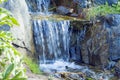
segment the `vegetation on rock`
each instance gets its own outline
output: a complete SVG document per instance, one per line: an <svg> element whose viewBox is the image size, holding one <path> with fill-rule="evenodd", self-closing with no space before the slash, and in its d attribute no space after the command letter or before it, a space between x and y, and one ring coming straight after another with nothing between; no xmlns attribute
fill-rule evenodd
<svg viewBox="0 0 120 80"><path fill-rule="evenodd" d="M108 14L120 14L120 1L117 2L119 3L115 5L115 4L111 6L110 5L109 6L107 2L105 5L101 5L93 7L90 8L87 13L87 17L90 19L91 18L93 18L97 16L104 16Z"/></svg>

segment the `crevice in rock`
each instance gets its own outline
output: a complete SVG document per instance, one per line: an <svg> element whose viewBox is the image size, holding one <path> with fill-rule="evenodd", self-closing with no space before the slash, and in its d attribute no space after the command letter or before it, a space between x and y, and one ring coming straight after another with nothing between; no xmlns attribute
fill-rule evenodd
<svg viewBox="0 0 120 80"><path fill-rule="evenodd" d="M15 43L12 43L13 46L17 48L21 48L26 50L27 52L32 53L28 48L24 46L24 47L19 45ZM23 44L25 45L24 41Z"/></svg>

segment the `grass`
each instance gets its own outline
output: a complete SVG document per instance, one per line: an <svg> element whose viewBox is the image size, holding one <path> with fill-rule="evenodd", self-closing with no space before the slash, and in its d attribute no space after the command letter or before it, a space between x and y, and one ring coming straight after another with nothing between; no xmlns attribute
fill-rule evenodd
<svg viewBox="0 0 120 80"><path fill-rule="evenodd" d="M41 74L41 72L38 64L31 58L26 56L25 58L24 56L24 61L27 66L28 66L32 73L39 74Z"/></svg>
<svg viewBox="0 0 120 80"><path fill-rule="evenodd" d="M120 2L119 0L118 4L110 6L109 6L107 2L105 5L101 5L93 7L92 7L88 10L88 14L87 15L88 19L91 18L93 18L97 16L104 16L108 14L120 14Z"/></svg>

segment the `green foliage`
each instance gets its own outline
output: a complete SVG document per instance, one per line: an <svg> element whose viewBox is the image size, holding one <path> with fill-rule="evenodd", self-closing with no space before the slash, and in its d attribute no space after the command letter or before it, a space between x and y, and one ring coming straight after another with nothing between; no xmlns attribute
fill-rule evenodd
<svg viewBox="0 0 120 80"><path fill-rule="evenodd" d="M120 14L120 0L117 5L115 5L109 6L107 2L105 5L101 5L93 7L88 10L87 16L90 20L91 16L93 18L97 16L105 16L107 14Z"/></svg>
<svg viewBox="0 0 120 80"><path fill-rule="evenodd" d="M3 8L0 8L0 26L7 24L7 25L11 26L15 25L19 25L19 24L15 18L14 18L10 12Z"/></svg>
<svg viewBox="0 0 120 80"><path fill-rule="evenodd" d="M94 80L96 79L90 78L86 78L86 80Z"/></svg>
<svg viewBox="0 0 120 80"><path fill-rule="evenodd" d="M0 0L0 3L3 3L4 2L8 0Z"/></svg>
<svg viewBox="0 0 120 80"><path fill-rule="evenodd" d="M11 43L13 39L10 33L8 32L1 31L0 34L0 72L1 70L0 75L0 80L14 80L12 79L16 80L20 78L24 78L26 79L25 73L25 69L23 68L21 55L20 54L12 45Z"/></svg>
<svg viewBox="0 0 120 80"><path fill-rule="evenodd" d="M5 71L2 76L3 76L3 80L7 79L10 75L14 68L14 64L10 64Z"/></svg>
<svg viewBox="0 0 120 80"><path fill-rule="evenodd" d="M24 61L28 66L33 73L37 74L41 74L39 67L39 66L32 58L28 57L24 57Z"/></svg>
<svg viewBox="0 0 120 80"><path fill-rule="evenodd" d="M13 38L11 35L11 33L9 32L0 31L0 80L26 80L27 78L25 74L25 70L22 63L23 63L22 61L22 57L20 53L11 45L13 44L11 44L14 39ZM19 25L17 21L12 15L12 14L5 9L4 8L0 8L0 26L7 25L11 26L16 25L18 26ZM5 0L0 0L0 4L1 3L4 1L7 1Z"/></svg>

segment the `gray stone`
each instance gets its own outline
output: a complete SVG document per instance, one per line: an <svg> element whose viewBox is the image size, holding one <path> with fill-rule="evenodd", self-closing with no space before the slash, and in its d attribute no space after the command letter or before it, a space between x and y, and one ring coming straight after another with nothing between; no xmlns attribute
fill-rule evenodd
<svg viewBox="0 0 120 80"><path fill-rule="evenodd" d="M115 75L120 78L120 62L119 60L115 66Z"/></svg>
<svg viewBox="0 0 120 80"><path fill-rule="evenodd" d="M84 63L88 63L92 65L98 66L99 65L100 67L104 67L108 65L108 60L113 61L118 61L120 58L120 52L119 54L120 48L120 43L119 45L120 41L120 15L107 15L102 25L101 23L100 25L96 24L92 27L90 27L86 34L85 38L84 39L81 43L82 43L81 45L81 49L82 59Z"/></svg>
<svg viewBox="0 0 120 80"><path fill-rule="evenodd" d="M78 14L74 13L69 16L75 17L78 17Z"/></svg>
<svg viewBox="0 0 120 80"><path fill-rule="evenodd" d="M113 68L114 67L115 67L116 62L112 61L111 60L106 68L109 70Z"/></svg>
<svg viewBox="0 0 120 80"><path fill-rule="evenodd" d="M15 26L10 29L11 32L16 40L15 40L12 42L20 47L18 48L22 48L23 50L23 48L29 50L31 52L35 51L33 50L34 46L33 48L32 32L32 28L30 22L30 18L27 5L26 4L25 0L21 1L17 0L18 1L14 0L9 0L9 1L3 4L2 6L3 6L11 12L12 12L13 16L17 19L20 25L21 26ZM21 52L23 51L20 49L18 49L22 51L19 52Z"/></svg>
<svg viewBox="0 0 120 80"><path fill-rule="evenodd" d="M66 6L58 6L57 11L58 15L59 14L65 15L73 12L73 9L65 7Z"/></svg>
<svg viewBox="0 0 120 80"><path fill-rule="evenodd" d="M113 17L113 20L110 22L107 21L105 25L109 27L107 27L108 35L107 33L108 37L109 49L109 55L110 53L109 58L110 60L114 60L115 61L120 59L120 51L119 53L120 49L120 15L109 15L110 18L110 16Z"/></svg>
<svg viewBox="0 0 120 80"><path fill-rule="evenodd" d="M104 64L104 67L107 63L108 57L108 50L107 35L106 37L107 31L105 30L106 29L100 26L102 25L95 25L92 27L90 27L86 34L86 35L84 39L81 43L82 43L81 46L81 50L83 62L89 64L96 66L100 65L103 66Z"/></svg>

